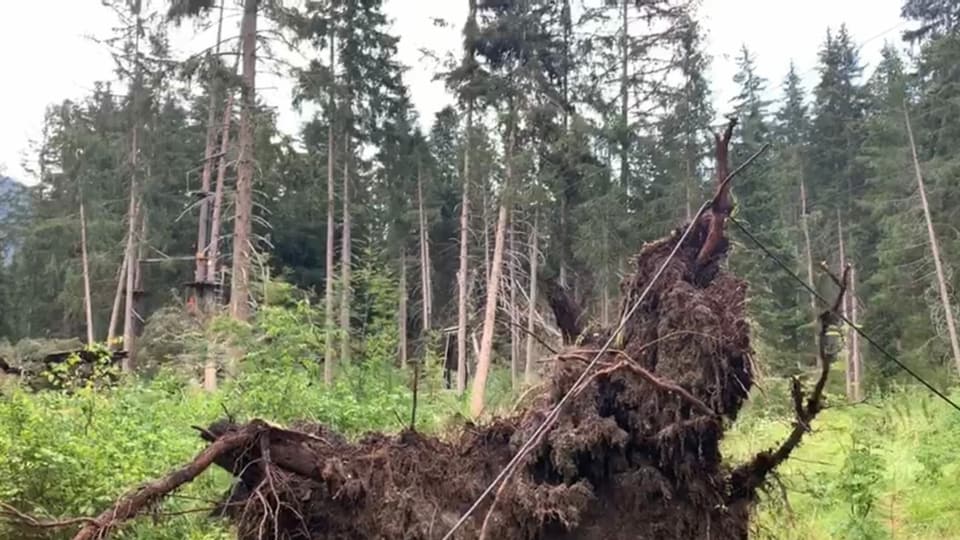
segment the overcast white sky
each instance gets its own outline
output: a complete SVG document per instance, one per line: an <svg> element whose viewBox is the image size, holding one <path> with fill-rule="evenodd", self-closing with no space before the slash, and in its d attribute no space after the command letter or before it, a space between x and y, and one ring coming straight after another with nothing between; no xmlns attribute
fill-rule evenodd
<svg viewBox="0 0 960 540"><path fill-rule="evenodd" d="M29 142L39 139L45 107L67 98L80 99L90 91L94 81L114 79L112 59L103 47L90 40L88 36L108 37L115 22L112 13L97 0L29 0L6 3L0 33L0 172L32 184L22 162L33 157ZM714 60L710 73L718 111L723 112L732 94L733 63L741 44L745 44L757 54L760 74L770 80L771 88L777 89L792 59L809 87L816 82L816 55L827 28L847 24L856 42L863 45L861 59L869 68L875 63L884 40L898 41L905 23L898 17L902 0L703 0L701 16L708 34L708 49ZM405 78L422 119L429 123L434 113L452 100L441 83L432 81L434 66L420 55L421 47L441 52L460 48L459 30L467 11L464 0L386 0L388 14L394 21L394 33L400 37L400 59L410 68ZM264 75L257 80L261 98L280 111L280 128L294 132L301 121L289 105L289 88L274 76ZM175 50L186 54L209 45L189 42L189 28L172 39ZM452 22L451 28L437 28L431 19L442 18Z"/></svg>

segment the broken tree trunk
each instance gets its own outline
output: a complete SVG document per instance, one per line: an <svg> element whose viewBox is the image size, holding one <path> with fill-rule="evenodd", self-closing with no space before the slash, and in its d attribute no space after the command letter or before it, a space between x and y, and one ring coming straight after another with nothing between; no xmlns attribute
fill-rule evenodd
<svg viewBox="0 0 960 540"><path fill-rule="evenodd" d="M948 332L948 336L957 370L960 372L960 344L954 319L954 313L950 301L946 275L942 266L942 261L937 238L933 225L922 174L918 157L906 100L904 106L904 115L912 156L919 193L924 214L931 254L935 267L938 288L944 312Z"/></svg>

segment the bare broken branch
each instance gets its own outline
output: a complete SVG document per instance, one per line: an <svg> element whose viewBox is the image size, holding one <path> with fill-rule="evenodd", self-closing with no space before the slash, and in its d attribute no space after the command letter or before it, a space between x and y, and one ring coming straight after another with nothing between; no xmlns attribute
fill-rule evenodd
<svg viewBox="0 0 960 540"><path fill-rule="evenodd" d="M827 348L829 330L841 322L840 311L849 281L850 266L845 267L841 277L837 277L826 265L821 264L825 271L839 286L837 297L830 309L820 314L819 376L813 389L804 404L802 383L795 376L792 381L791 395L795 411L795 419L792 431L776 450L762 452L749 462L735 469L730 477L730 484L734 489L734 498L753 492L761 486L772 471L789 457L802 440L804 434L810 430L811 422L824 407L823 400L823 392L829 373L833 354Z"/></svg>

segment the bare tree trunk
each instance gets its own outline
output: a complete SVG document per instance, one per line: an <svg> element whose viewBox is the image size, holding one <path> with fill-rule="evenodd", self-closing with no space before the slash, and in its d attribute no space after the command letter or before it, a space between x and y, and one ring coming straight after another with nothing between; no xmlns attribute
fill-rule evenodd
<svg viewBox="0 0 960 540"><path fill-rule="evenodd" d="M207 249L207 269L206 274L208 281L214 281L220 251L219 247L222 217L223 199L227 168L226 154L229 148L231 119L234 100L232 93L228 93L224 107L217 176L216 185L214 193L213 210L210 231L210 240Z"/></svg>
<svg viewBox="0 0 960 540"><path fill-rule="evenodd" d="M135 182L131 186L131 199L129 207L129 213L128 236L125 253L125 259L127 270L125 277L124 299L123 348L127 353L122 362L122 368L124 372L131 372L134 365L134 297L136 270L136 254L137 238L136 223L139 211L139 206L136 202L136 187Z"/></svg>
<svg viewBox="0 0 960 540"><path fill-rule="evenodd" d="M529 257L530 271L530 287L527 320L526 353L524 371L524 380L527 385L532 384L534 375L533 370L534 344L535 321L537 298L538 266L538 215L535 215L531 233Z"/></svg>
<svg viewBox="0 0 960 540"><path fill-rule="evenodd" d="M692 174L691 165L689 159L685 163L686 167L686 171L684 185L685 183L685 202L686 222L689 223L692 219L692 192L691 188Z"/></svg>
<svg viewBox="0 0 960 540"><path fill-rule="evenodd" d="M216 270L220 252L219 246L223 203L223 197L227 166L226 155L229 148L229 134L233 104L233 93L228 93L224 107L216 184L214 194L213 209L210 230L210 239L205 251L207 268L205 277L207 282L216 283ZM217 389L217 359L210 355L208 351L204 366L203 388L210 393ZM211 298L210 304L218 303L219 299Z"/></svg>
<svg viewBox="0 0 960 540"><path fill-rule="evenodd" d="M490 254L491 256L489 229L490 231L489 220L489 202L487 198L486 186L485 185L482 194L482 211L484 235L484 279L489 283L491 271L491 267Z"/></svg>
<svg viewBox="0 0 960 540"><path fill-rule="evenodd" d="M505 158L506 166L506 182L502 190L495 236L495 244L486 294L485 316L477 364L477 368L471 395L470 412L473 417L477 417L483 412L485 400L485 388L491 365L491 361L499 287L502 271L505 238L508 218L508 209L513 170L512 164L514 137L513 129L511 125L507 145Z"/></svg>
<svg viewBox="0 0 960 540"><path fill-rule="evenodd" d="M407 355L408 348L407 335L408 303L407 278L406 275L406 253L405 248L401 248L400 259L400 293L398 323L399 323L399 359L401 368L406 366L408 360Z"/></svg>
<svg viewBox="0 0 960 540"><path fill-rule="evenodd" d="M609 327L610 323L610 302L609 287L606 282L605 277L602 286L602 303L601 324L605 327Z"/></svg>
<svg viewBox="0 0 960 540"><path fill-rule="evenodd" d="M509 211L509 247L510 255L508 259L509 298L510 302L509 312L510 320L511 378L511 382L512 388L516 389L519 384L519 337L518 333L519 323L519 315L516 300L517 302L516 264L517 254L515 242L515 210Z"/></svg>
<svg viewBox="0 0 960 540"><path fill-rule="evenodd" d="M804 179L801 174L800 182L801 216L801 228L804 238L804 244L807 279L811 286L815 286L814 280L812 251L809 228L807 206L807 196ZM817 301L816 296L812 294L809 296L811 311L810 315L812 320L816 321L818 316ZM819 338L815 323L814 328L814 344Z"/></svg>
<svg viewBox="0 0 960 540"><path fill-rule="evenodd" d="M138 195L137 176L138 172L139 136L140 108L142 87L142 70L139 57L141 19L139 9L139 3L135 7L136 22L134 51L135 59L135 72L132 92L133 108L133 117L131 133L131 149L129 158L131 179L130 186L130 199L128 213L128 233L125 254L127 268L125 283L125 295L123 341L123 348L127 353L122 362L121 367L123 371L129 373L133 371L135 360L135 349L133 329L134 293L136 268L135 264L136 248L136 225L139 206L137 199Z"/></svg>
<svg viewBox="0 0 960 540"><path fill-rule="evenodd" d="M627 187L629 172L629 164L628 160L629 152L628 130L629 120L629 42L629 0L622 0L623 4L622 11L622 38L621 42L622 66L620 95L621 101L621 122L620 183L622 188Z"/></svg>
<svg viewBox="0 0 960 540"><path fill-rule="evenodd" d="M960 345L954 319L954 313L950 302L947 281L942 265L942 261L926 195L924 182L918 157L906 101L904 105L905 121L909 139L918 187L928 233L929 245L934 263L940 296L944 311L949 338L956 367L960 372Z"/></svg>
<svg viewBox="0 0 960 540"><path fill-rule="evenodd" d="M92 346L95 341L95 334L92 311L91 288L90 282L89 263L87 247L86 222L84 204L81 196L79 208L80 214L81 242L81 247L82 269L84 289L84 304L86 323L87 342L88 346Z"/></svg>
<svg viewBox="0 0 960 540"><path fill-rule="evenodd" d="M469 222L470 156L472 148L473 106L472 102L467 105L467 113L463 171L460 224L460 245L458 279L458 307L457 352L458 356L457 369L457 392L459 396L466 390L467 358L467 305L469 270L468 264L469 248Z"/></svg>
<svg viewBox="0 0 960 540"><path fill-rule="evenodd" d="M108 327L107 340L108 346L112 347L116 337L116 332L119 319L119 315L123 294L126 277L128 259L124 253L119 271L116 290L113 303Z"/></svg>
<svg viewBox="0 0 960 540"><path fill-rule="evenodd" d="M853 373L852 379L853 399L856 403L862 399L862 383L861 372L862 368L859 341L860 337L858 333L855 329L859 324L858 313L858 298L856 292L856 269L852 264L850 274L850 289L851 321L854 327L849 330L849 339L850 343Z"/></svg>
<svg viewBox="0 0 960 540"><path fill-rule="evenodd" d="M235 320L246 321L250 316L249 295L249 286L251 269L252 199L252 186L254 171L254 126L256 79L256 45L258 0L245 0L243 17L241 25L241 36L243 64L239 142L240 147L236 191L230 312Z"/></svg>
<svg viewBox="0 0 960 540"><path fill-rule="evenodd" d="M422 173L421 164L418 159L417 182L417 189L418 211L420 256L423 317L423 330L425 335L431 331L432 311L432 289L430 273L431 265L429 253L429 237L424 207Z"/></svg>
<svg viewBox="0 0 960 540"><path fill-rule="evenodd" d="M143 269L142 265L144 245L146 245L148 237L147 233L148 227L148 216L146 207L141 207L138 213L140 220L140 233L137 246L137 252L135 260L134 299L133 307L134 323L133 331L135 339L142 335L145 322L144 296L145 294L143 282Z"/></svg>
<svg viewBox="0 0 960 540"><path fill-rule="evenodd" d="M351 252L352 254L350 203L350 177L351 143L349 133L345 138L345 149L342 205L343 219L341 266L341 288L340 323L342 335L340 361L349 365L351 352L350 323L352 293L351 288Z"/></svg>
<svg viewBox="0 0 960 540"><path fill-rule="evenodd" d="M567 273L567 243L568 239L567 230L568 216L567 187L566 180L563 180L560 197L559 228L560 232L559 253L559 282L562 287L566 287L568 278ZM570 44L572 33L572 14L570 0L564 0L562 13L564 62L572 66L573 62L570 52ZM563 70L563 104L569 104L569 70ZM563 110L563 121L564 135L569 135L569 108L565 106Z"/></svg>
<svg viewBox="0 0 960 540"><path fill-rule="evenodd" d="M209 213L209 199L216 138L216 106L219 95L218 89L220 85L214 80L215 75L211 74L211 79L208 83L209 102L208 109L207 129L204 153L204 160L201 178L201 197L198 222L198 232L196 246L195 283L207 283L207 270L208 266L206 259L209 255L206 249ZM222 37L222 31L224 8L224 2L221 2L214 51L214 56L219 62L220 45ZM206 309L207 305L202 305L200 309ZM200 299L205 304L206 299ZM197 288L196 292L204 289Z"/></svg>
<svg viewBox="0 0 960 540"><path fill-rule="evenodd" d="M328 386L332 383L335 371L334 361L334 289L333 285L334 269L335 229L335 185L334 174L335 152L334 127L335 84L331 81L328 100L331 113L328 129L327 166L327 229L325 267L325 326L324 333L325 345L324 368L324 381ZM329 49L330 73L335 75L335 30L331 24Z"/></svg>
<svg viewBox="0 0 960 540"><path fill-rule="evenodd" d="M845 270L847 263L845 249L842 215L838 208L837 214L838 250L839 248L840 268ZM849 349L845 357L845 389L848 400L853 401L853 378L852 355ZM843 317L847 318L849 313L847 304L849 295L843 295L840 312Z"/></svg>

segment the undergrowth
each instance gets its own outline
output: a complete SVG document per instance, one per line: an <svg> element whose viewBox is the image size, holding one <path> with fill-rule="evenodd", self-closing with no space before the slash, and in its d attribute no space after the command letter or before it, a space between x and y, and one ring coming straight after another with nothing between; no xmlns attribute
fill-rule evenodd
<svg viewBox="0 0 960 540"><path fill-rule="evenodd" d="M815 420L812 433L779 471L779 481L768 487L759 504L754 537L760 539L795 540L843 539L854 540L906 539L921 540L960 539L960 508L956 504L956 494L960 487L960 456L956 451L960 442L960 413L920 388L900 388L857 405L847 405L841 396L831 396L830 407ZM779 409L772 412L754 403L727 435L724 453L734 462L744 461L758 451L777 445L791 428L787 410Z"/></svg>
<svg viewBox="0 0 960 540"><path fill-rule="evenodd" d="M141 357L142 378L125 378L116 386L95 379L60 385L60 390L33 392L9 381L0 391L0 500L32 515L49 518L97 515L127 489L158 477L190 460L204 445L194 428L230 416L240 421L258 418L284 425L300 420L323 424L351 438L368 431L397 432L411 426L413 368L396 366L397 335L388 315L370 318L372 332L358 337L354 364L341 367L334 385L323 384L322 340L313 321L320 319L315 308L302 301L262 307L254 324L243 326L218 319L206 329L180 333L184 317L162 312L153 323ZM141 519L117 532L116 537L149 540L208 540L232 538L225 524L206 517L228 489L232 478L214 466L155 510L155 520ZM465 401L443 387L439 359L428 353L419 372L416 430L434 434L452 430L462 421ZM197 380L206 353L224 360L223 367L234 374L214 393L203 392ZM509 374L495 369L487 392L493 410L511 401ZM27 531L8 529L0 519L0 538L23 538ZM43 537L70 538L73 528Z"/></svg>
<svg viewBox="0 0 960 540"><path fill-rule="evenodd" d="M369 431L397 432L411 425L412 369L395 366L396 326L387 309L373 310L364 334L356 337L355 363L342 367L335 385L323 384L322 338L314 323L322 318L308 302L287 300L262 307L253 325L240 327L220 321L201 331L185 334L155 326L155 344L148 374L140 379L126 379L116 386L99 384L61 385L64 389L32 392L11 383L0 390L0 501L41 517L93 516L103 510L124 491L190 460L204 446L193 426L202 426L229 415L241 421L258 417L281 424L303 421L322 423L352 438ZM918 388L901 388L854 406L845 405L841 396L830 395L830 407L816 419L813 433L779 471L779 483L773 483L759 502L755 539L960 539L960 508L955 503L955 493L960 491L960 414ZM117 532L117 538L152 540L219 540L233 537L226 524L206 517L228 488L232 479L215 466L155 509L154 519L140 519ZM764 393L757 393L725 439L724 451L730 463L739 463L780 442L791 429L787 384L769 382ZM436 346L428 348L418 385L417 430L434 434L453 433L464 420L464 401L443 388ZM202 392L196 380L206 354L238 359L223 366L235 375L214 393ZM487 391L488 410L494 413L513 407L515 397L507 370L494 370ZM25 538L24 531L5 529L0 522L0 538ZM164 337L174 335L189 336L176 343ZM53 537L70 537L71 528Z"/></svg>

